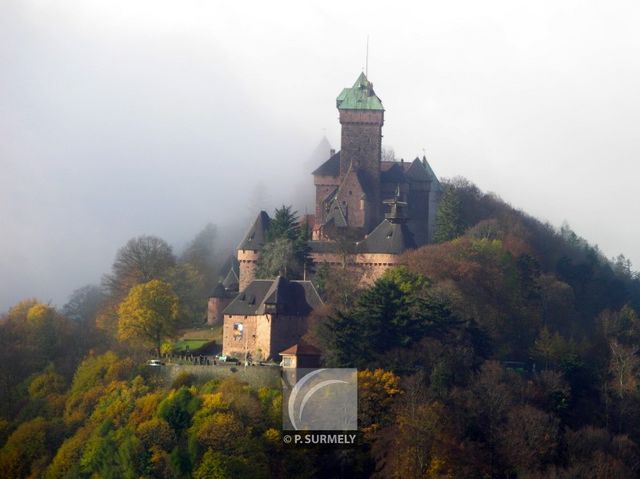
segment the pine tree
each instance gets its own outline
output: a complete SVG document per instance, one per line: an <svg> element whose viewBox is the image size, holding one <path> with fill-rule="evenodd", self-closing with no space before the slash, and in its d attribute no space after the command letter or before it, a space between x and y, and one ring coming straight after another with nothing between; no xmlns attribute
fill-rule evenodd
<svg viewBox="0 0 640 479"><path fill-rule="evenodd" d="M462 222L460 200L455 190L452 186L446 186L436 214L436 230L434 236L434 242L439 243L446 242L461 236L464 232L464 227Z"/></svg>

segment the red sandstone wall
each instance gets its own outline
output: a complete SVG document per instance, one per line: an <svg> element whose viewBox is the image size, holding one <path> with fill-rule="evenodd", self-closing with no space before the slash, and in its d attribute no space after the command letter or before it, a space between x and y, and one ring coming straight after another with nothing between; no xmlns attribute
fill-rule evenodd
<svg viewBox="0 0 640 479"><path fill-rule="evenodd" d="M224 309L228 306L233 298L209 298L208 302L207 321L207 325L221 324L223 321L223 313Z"/></svg>
<svg viewBox="0 0 640 479"><path fill-rule="evenodd" d="M255 277L256 264L260 253L256 251L248 250L237 250L237 257L239 264L239 290L243 291L246 287Z"/></svg>

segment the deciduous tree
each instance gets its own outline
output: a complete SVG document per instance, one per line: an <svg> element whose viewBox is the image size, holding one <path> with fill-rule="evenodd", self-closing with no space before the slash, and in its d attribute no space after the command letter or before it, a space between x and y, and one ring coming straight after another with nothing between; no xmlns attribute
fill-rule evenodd
<svg viewBox="0 0 640 479"><path fill-rule="evenodd" d="M146 346L152 346L160 355L160 347L164 339L173 335L178 323L178 298L169 284L159 280L153 280L133 287L125 299L118 308L118 337L122 340L130 340Z"/></svg>

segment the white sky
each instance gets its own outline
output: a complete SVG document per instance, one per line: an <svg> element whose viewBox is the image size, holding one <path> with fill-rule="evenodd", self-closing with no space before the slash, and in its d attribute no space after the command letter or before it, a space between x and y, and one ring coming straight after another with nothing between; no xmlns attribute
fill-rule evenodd
<svg viewBox="0 0 640 479"><path fill-rule="evenodd" d="M370 36L369 75L387 110L383 142L407 160L425 151L438 176L462 175L517 207L558 226L566 219L576 232L597 244L610 257L622 252L640 266L640 231L637 193L640 111L640 3L629 1L484 1L414 2L332 1L242 2L131 0L0 0L0 312L21 298L32 296L62 304L71 290L99 279L109 268L118 247L137 234L157 234L179 248L207 222L245 224L251 191L261 181L269 193L268 207L297 200L305 186L311 187L308 158L324 133L337 149L340 135L334 99L343 87L352 85L364 65L366 36Z"/></svg>

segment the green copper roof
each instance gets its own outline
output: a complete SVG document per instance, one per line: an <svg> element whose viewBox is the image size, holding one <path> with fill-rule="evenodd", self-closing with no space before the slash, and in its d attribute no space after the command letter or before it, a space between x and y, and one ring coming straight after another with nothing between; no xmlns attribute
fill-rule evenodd
<svg viewBox="0 0 640 479"><path fill-rule="evenodd" d="M337 108L343 110L347 109L356 110L384 110L381 100L375 94L372 83L367 79L364 73L361 73L352 88L344 88L337 98Z"/></svg>

